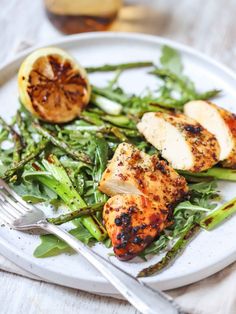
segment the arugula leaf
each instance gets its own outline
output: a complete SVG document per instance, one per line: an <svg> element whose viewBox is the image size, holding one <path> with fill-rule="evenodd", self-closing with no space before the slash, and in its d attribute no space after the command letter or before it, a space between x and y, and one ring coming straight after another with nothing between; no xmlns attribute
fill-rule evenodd
<svg viewBox="0 0 236 314"><path fill-rule="evenodd" d="M205 196L217 194L217 182L214 180L206 182L201 182L193 184L189 184L189 187L192 192L195 192L201 194L203 196Z"/></svg>
<svg viewBox="0 0 236 314"><path fill-rule="evenodd" d="M81 196L85 199L84 197L86 182L88 173L92 173L92 167L84 163L70 159L68 156L62 156L60 159L61 164L62 164L66 171L69 177L72 182L74 187Z"/></svg>
<svg viewBox="0 0 236 314"><path fill-rule="evenodd" d="M174 215L178 213L178 211L188 210L195 211L202 211L207 212L208 210L207 208L203 207L193 204L189 201L186 201L182 202L176 207L174 211Z"/></svg>
<svg viewBox="0 0 236 314"><path fill-rule="evenodd" d="M218 95L220 91L215 89L208 91L202 93L197 91L195 86L191 79L183 73L183 67L180 54L176 50L172 48L167 46L163 46L162 50L162 54L160 58L161 68L156 68L149 73L157 76L164 82L159 88L159 98L155 99L160 106L172 109L182 109L183 105L187 102L191 100L195 100L200 99L204 100L212 98Z"/></svg>
<svg viewBox="0 0 236 314"><path fill-rule="evenodd" d="M94 198L96 202L102 202L107 200L107 196L103 193L98 190L98 185L102 177L102 175L105 170L107 166L108 158L108 145L104 138L97 137L96 140L95 161L95 165L92 173L94 185L93 183Z"/></svg>
<svg viewBox="0 0 236 314"><path fill-rule="evenodd" d="M169 227L164 230L161 235L142 252L139 256L145 259L148 254L156 254L169 248L167 247L172 245L174 241L187 231L194 223L197 223L210 211L217 206L213 202L216 197L218 197L217 190L217 185L215 181L210 181L208 182L203 182L190 185L190 199L182 202L177 205L174 210L173 215L173 224Z"/></svg>
<svg viewBox="0 0 236 314"><path fill-rule="evenodd" d="M178 75L180 75L183 71L183 65L181 59L181 57L178 51L166 45L165 44L162 48L162 54L160 58L160 62L163 67L164 68L169 70Z"/></svg>
<svg viewBox="0 0 236 314"><path fill-rule="evenodd" d="M0 152L0 176L3 176L8 169L11 164L12 164L13 154L13 149L11 148L9 149L1 149Z"/></svg>
<svg viewBox="0 0 236 314"><path fill-rule="evenodd" d="M180 75L178 75L171 71L167 69L161 69L157 68L150 73L156 75L160 78L164 80L165 84L165 98L167 95L171 98L172 95L174 91L179 92L181 97L181 101L185 100L186 99L195 99L196 96L197 98L197 94L196 89L193 82L186 76ZM167 94L168 89L169 93ZM163 93L162 96L163 98Z"/></svg>
<svg viewBox="0 0 236 314"><path fill-rule="evenodd" d="M219 197L217 189L217 184L215 180L212 181L195 183L196 184L190 184L189 186L191 194L191 200L194 204L204 208L213 209L217 206L216 205L215 200L219 200Z"/></svg>
<svg viewBox="0 0 236 314"><path fill-rule="evenodd" d="M34 181L30 182L24 181L19 184L12 184L11 186L17 194L21 196L24 201L32 203L47 202L53 204L57 203L58 197L57 199L57 194L50 189L46 186L39 183L39 182Z"/></svg>
<svg viewBox="0 0 236 314"><path fill-rule="evenodd" d="M50 235L44 235L40 236L41 241L40 245L36 248L34 252L34 256L37 258L43 258L51 256L54 256L63 253L73 251L69 246L68 244L54 235L48 234ZM78 224L77 228L70 230L69 233L79 240L86 244L90 244L93 242L94 238L86 228L84 228L82 224Z"/></svg>
<svg viewBox="0 0 236 314"><path fill-rule="evenodd" d="M167 248L169 241L170 243L170 238L164 233L162 234L161 234L159 238L153 242L143 251L138 255L142 258L142 259L147 260L146 256L151 254L153 255L158 253L162 251L162 250Z"/></svg>

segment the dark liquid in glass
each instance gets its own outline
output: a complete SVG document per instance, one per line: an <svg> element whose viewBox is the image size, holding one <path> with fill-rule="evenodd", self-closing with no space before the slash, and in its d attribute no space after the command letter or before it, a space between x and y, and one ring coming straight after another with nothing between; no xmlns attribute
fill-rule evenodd
<svg viewBox="0 0 236 314"><path fill-rule="evenodd" d="M52 24L53 24L57 29L66 34L72 34L86 32L99 31L103 31L108 29L111 23L115 20L117 16L117 12L102 16L77 15L62 15L53 13L48 10L46 10L47 15Z"/></svg>

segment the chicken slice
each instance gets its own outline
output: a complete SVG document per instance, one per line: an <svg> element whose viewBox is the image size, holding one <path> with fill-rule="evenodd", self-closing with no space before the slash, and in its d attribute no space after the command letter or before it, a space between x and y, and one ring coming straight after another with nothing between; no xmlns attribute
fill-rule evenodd
<svg viewBox="0 0 236 314"><path fill-rule="evenodd" d="M199 122L199 123L216 137L220 146L220 160L223 161L222 164L223 166L231 168L236 168L236 115L214 104L207 101L197 100L199 101L192 101L185 104L184 109L185 114Z"/></svg>
<svg viewBox="0 0 236 314"><path fill-rule="evenodd" d="M99 187L101 191L110 196L118 194L129 194L144 195L155 201L159 201L161 206L164 207L173 205L185 197L188 191L187 184L185 178L181 176L164 161L159 160L156 155L151 156L141 151L131 144L121 143L117 148L115 153L107 168L103 174Z"/></svg>
<svg viewBox="0 0 236 314"><path fill-rule="evenodd" d="M144 114L137 126L139 131L143 134L147 141L149 142L160 151L162 155L170 164L175 169L197 172L203 171L215 165L219 160L220 152L220 148L215 136L208 131L197 122L183 114L171 114L159 112L156 113L152 112Z"/></svg>
<svg viewBox="0 0 236 314"><path fill-rule="evenodd" d="M105 205L103 213L103 217L106 228L113 245L114 252L119 259L124 260L128 260L134 257L138 254L159 235L162 230L166 227L168 212L167 208L162 206L160 202L154 202L142 195L130 194L119 194L110 198Z"/></svg>

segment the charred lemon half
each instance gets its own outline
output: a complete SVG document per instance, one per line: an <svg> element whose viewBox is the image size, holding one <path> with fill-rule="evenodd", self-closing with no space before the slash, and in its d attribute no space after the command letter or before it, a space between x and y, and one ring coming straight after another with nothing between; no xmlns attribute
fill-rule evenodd
<svg viewBox="0 0 236 314"><path fill-rule="evenodd" d="M84 107L89 103L91 89L85 69L73 58L66 52L61 49L52 47L40 49L34 52L27 57L22 64L19 70L18 77L19 96L22 103L31 113L40 119L53 123L61 123L68 122L79 116Z"/></svg>

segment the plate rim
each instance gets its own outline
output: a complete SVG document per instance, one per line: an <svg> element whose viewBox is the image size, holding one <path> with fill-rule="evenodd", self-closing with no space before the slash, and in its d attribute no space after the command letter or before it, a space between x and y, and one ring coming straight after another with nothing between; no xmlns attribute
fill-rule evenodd
<svg viewBox="0 0 236 314"><path fill-rule="evenodd" d="M116 32L93 32L78 34L70 35L52 40L43 41L38 44L23 50L10 58L0 66L0 72L5 71L7 67L11 66L35 50L40 48L69 43L72 43L78 40L84 40L104 37L113 39L114 38L120 38L148 40L154 42L164 45L168 45L177 49L185 52L189 54L197 56L199 59L203 60L220 69L227 73L231 77L236 80L236 73L223 63L214 59L207 54L201 52L196 49L191 47L186 44L178 42L169 38L159 36L135 32Z"/></svg>
<svg viewBox="0 0 236 314"><path fill-rule="evenodd" d="M158 36L136 33L112 32L90 32L92 33L78 34L46 41L32 47L28 48L12 57L0 67L0 73L8 71L13 74L16 71L11 71L26 55L39 48L48 46L72 44L82 40L86 40L115 38L149 41L161 45L168 45L180 51L188 54L207 63L216 68L226 73L231 79L236 81L236 73L220 62L215 60L208 56L184 44L176 42L174 40ZM236 259L236 251L227 255L223 260L221 259L217 260L209 266L188 274L174 278L176 282L174 285L173 279L168 279L156 281L156 276L144 278L143 281L151 285L159 286L164 290L177 288L203 279L210 276L234 262ZM19 250L15 251L12 249L10 243L0 238L0 253L6 256L15 263L26 270L45 279L49 279L53 282L59 284L75 288L79 287L72 284L63 283L54 276L58 275L69 280L73 279L71 276L62 274L45 268L35 262L33 266L27 255ZM103 277L97 277L93 280L80 280L85 287L93 284L99 284L100 286L107 287L108 283ZM78 289L94 292L100 292L96 288L87 290L86 288L80 287ZM0 86L7 82L8 78L5 80L3 79ZM49 277L49 273L51 273L53 278L52 281ZM46 269L47 275L46 278L43 273ZM19 258L23 260L19 262ZM29 267L25 267L27 263ZM18 262L16 263L16 258Z"/></svg>

